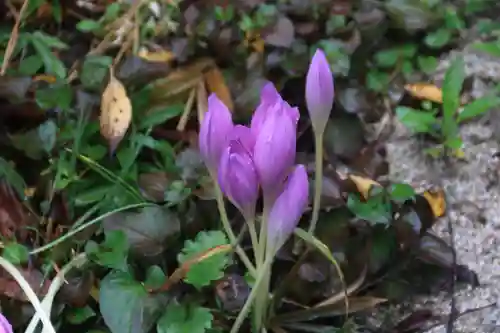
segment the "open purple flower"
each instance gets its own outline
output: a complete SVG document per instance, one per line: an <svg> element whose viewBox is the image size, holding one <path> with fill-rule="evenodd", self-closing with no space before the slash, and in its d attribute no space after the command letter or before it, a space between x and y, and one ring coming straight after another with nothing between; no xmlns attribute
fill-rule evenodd
<svg viewBox="0 0 500 333"><path fill-rule="evenodd" d="M259 185L256 170L252 158L251 151L248 150L244 142L249 142L248 138L247 139L231 140L228 146L225 150L221 158L218 175L218 182L223 192L229 199L241 212L246 219L252 219L255 213L255 207L259 192Z"/></svg>
<svg viewBox="0 0 500 333"><path fill-rule="evenodd" d="M315 53L310 64L306 79L306 102L313 128L316 134L323 133L330 115L334 99L334 85L332 73L326 57L323 51L319 49Z"/></svg>
<svg viewBox="0 0 500 333"><path fill-rule="evenodd" d="M307 172L303 165L297 165L288 177L283 192L277 198L269 214L267 246L271 250L277 251L285 242L295 229L308 203L309 188Z"/></svg>
<svg viewBox="0 0 500 333"><path fill-rule="evenodd" d="M208 110L204 118L200 128L199 139L199 147L202 158L212 174L216 176L219 165L219 162L222 154L227 145L229 135L232 131L234 126L232 120L231 113L221 100L214 94L211 94L208 100Z"/></svg>
<svg viewBox="0 0 500 333"><path fill-rule="evenodd" d="M2 314L0 314L0 333L13 333L13 329L12 326L5 316Z"/></svg>

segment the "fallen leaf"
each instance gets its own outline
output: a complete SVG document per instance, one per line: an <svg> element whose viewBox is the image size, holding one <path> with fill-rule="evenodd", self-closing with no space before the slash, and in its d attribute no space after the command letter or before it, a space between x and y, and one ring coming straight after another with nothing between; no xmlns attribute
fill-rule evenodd
<svg viewBox="0 0 500 333"><path fill-rule="evenodd" d="M149 52L149 51L145 49L141 49L138 54L139 57L148 61L153 62L164 62L168 63L174 60L175 59L175 55L171 52L167 50L162 50L154 52Z"/></svg>
<svg viewBox="0 0 500 333"><path fill-rule="evenodd" d="M26 280L33 290L37 296L45 296L52 281L49 280L44 280L43 274L39 271L35 269L25 269L21 268L20 272ZM0 279L0 294L12 299L18 300L23 302L27 302L28 300L24 291L13 278L1 276ZM4 273L1 274L5 275Z"/></svg>
<svg viewBox="0 0 500 333"><path fill-rule="evenodd" d="M204 74L206 84L209 91L216 94L219 99L227 106L229 110L233 111L234 107L234 104L232 100L231 94L228 87L226 83L223 75L218 67L214 66Z"/></svg>
<svg viewBox="0 0 500 333"><path fill-rule="evenodd" d="M369 197L369 193L372 186L379 186L381 185L377 182L371 179L351 174L347 177L355 183L356 187L363 197L364 199L368 199Z"/></svg>
<svg viewBox="0 0 500 333"><path fill-rule="evenodd" d="M441 104L443 103L443 94L442 89L433 84L423 83L417 83L413 84L407 84L404 86L405 90L411 94L412 96L422 100L429 100Z"/></svg>
<svg viewBox="0 0 500 333"><path fill-rule="evenodd" d="M432 189L426 191L422 194L429 204L433 213L436 218L444 216L446 211L446 199L445 194L443 189Z"/></svg>
<svg viewBox="0 0 500 333"><path fill-rule="evenodd" d="M250 288L247 282L243 276L236 274L229 274L222 279L216 282L215 287L215 294L223 309L231 313L236 313L240 311L249 295L250 291Z"/></svg>
<svg viewBox="0 0 500 333"><path fill-rule="evenodd" d="M110 153L113 153L120 142L123 138L129 126L132 119L132 107L125 88L121 82L114 77L112 69L110 72L110 80L102 95L101 105L100 126L100 130L103 137L108 141Z"/></svg>
<svg viewBox="0 0 500 333"><path fill-rule="evenodd" d="M291 47L295 39L295 29L294 25L290 19L286 17L282 16L278 20L273 29L270 33L266 35L264 39L266 44L271 45L277 47L282 47L287 48Z"/></svg>
<svg viewBox="0 0 500 333"><path fill-rule="evenodd" d="M111 215L103 221L103 227L105 231L112 230L122 230L127 237L132 253L140 256L153 257L161 253L172 244L169 241L177 236L180 229L180 222L178 217L171 211L166 208L158 206L149 206L136 213L128 212L122 212Z"/></svg>

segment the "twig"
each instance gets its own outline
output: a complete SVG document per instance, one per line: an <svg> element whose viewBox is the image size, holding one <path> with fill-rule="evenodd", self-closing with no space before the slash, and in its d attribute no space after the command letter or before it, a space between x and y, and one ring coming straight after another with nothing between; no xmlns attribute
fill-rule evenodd
<svg viewBox="0 0 500 333"><path fill-rule="evenodd" d="M44 310L37 296L33 290L20 271L12 264L6 260L2 257L0 257L0 265L14 278L26 295L29 300L33 306L36 312L40 317L45 329L49 333L56 333L48 315Z"/></svg>
<svg viewBox="0 0 500 333"><path fill-rule="evenodd" d="M86 254L82 253L74 258L61 269L53 280L50 286L46 295L43 300L41 305L45 312L49 315L51 312L54 299L57 293L63 285L65 281L65 275L74 267L83 265L86 261ZM25 333L32 333L36 330L40 317L36 312L31 320ZM49 332L45 327L42 333Z"/></svg>
<svg viewBox="0 0 500 333"><path fill-rule="evenodd" d="M487 305L475 308L468 309L455 315L455 319L457 319L465 315L466 315L481 311L488 308L493 307L497 304L496 303L492 303ZM445 319L441 320L437 323L425 328L421 333L423 333L440 326L445 324L450 320L448 319ZM450 316L451 318L451 313Z"/></svg>
<svg viewBox="0 0 500 333"><path fill-rule="evenodd" d="M28 6L29 0L23 0L23 4L17 17L9 39L8 44L5 51L4 58L0 71L0 75L5 75L6 70L8 66L14 50L18 40L19 30L20 25L24 14Z"/></svg>

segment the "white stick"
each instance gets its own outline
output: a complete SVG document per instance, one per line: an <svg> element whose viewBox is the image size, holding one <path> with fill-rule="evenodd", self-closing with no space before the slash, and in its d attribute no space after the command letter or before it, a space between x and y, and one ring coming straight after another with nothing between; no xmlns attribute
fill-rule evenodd
<svg viewBox="0 0 500 333"><path fill-rule="evenodd" d="M83 252L74 258L61 269L53 280L48 290L48 291L41 304L44 311L49 314L51 313L53 301L56 295L59 290L63 285L65 281L64 275L71 269L76 266L80 266L86 262L86 256ZM35 313L30 322L25 332L26 333L34 333L38 324L40 319L41 319L37 312ZM44 327L42 333L50 333L52 332Z"/></svg>
<svg viewBox="0 0 500 333"><path fill-rule="evenodd" d="M45 331L48 333L56 333L56 332L47 314L44 310L38 298L33 290L22 274L17 268L4 258L0 256L0 264L8 273L12 275L26 295L28 299L31 303L36 311L36 315L40 316L40 318L44 326Z"/></svg>

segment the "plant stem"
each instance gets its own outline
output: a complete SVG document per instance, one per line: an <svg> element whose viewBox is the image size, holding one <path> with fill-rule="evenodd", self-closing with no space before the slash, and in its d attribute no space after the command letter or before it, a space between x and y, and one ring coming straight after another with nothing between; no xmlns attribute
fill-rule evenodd
<svg viewBox="0 0 500 333"><path fill-rule="evenodd" d="M38 298L28 282L26 280L19 270L12 264L2 257L0 257L0 265L14 278L26 295L28 299L31 303L42 322L44 327L44 331L51 333L56 333L48 315L44 310Z"/></svg>
<svg viewBox="0 0 500 333"><path fill-rule="evenodd" d="M313 235L314 233L319 216L320 205L322 190L323 166L323 132L315 134L315 176L314 197L312 215L308 232Z"/></svg>
<svg viewBox="0 0 500 333"><path fill-rule="evenodd" d="M237 244L235 235L231 227L224 204L224 200L222 192L219 186L215 183L216 200L223 227L228 237L231 244L235 244L235 252L237 253L251 275L251 276L255 278L257 274L254 266L246 254L241 247Z"/></svg>
<svg viewBox="0 0 500 333"><path fill-rule="evenodd" d="M271 258L267 258L261 268L257 277L254 285L251 292L246 301L243 307L239 313L231 329L230 333L236 333L240 332L241 325L242 325L244 320L247 316L253 302L256 297L259 293L260 285L264 282L265 278L268 274L272 263L272 256Z"/></svg>
<svg viewBox="0 0 500 333"><path fill-rule="evenodd" d="M249 232L255 257L256 266L257 270L261 265L262 264L260 252L260 246L256 228L255 223L255 219L247 219L247 221L246 222L249 228Z"/></svg>
<svg viewBox="0 0 500 333"><path fill-rule="evenodd" d="M264 196L264 200L263 211L261 222L259 237L259 253L260 257L259 261L262 265L266 260L271 260L266 257L267 233L267 227L269 222L268 220L269 214L273 200L268 196ZM263 323L266 312L266 305L267 299L269 292L268 287L269 285L267 277L264 277L264 286L268 286L266 288L262 287L257 293L258 293L256 301L255 314L255 324L258 331Z"/></svg>
<svg viewBox="0 0 500 333"><path fill-rule="evenodd" d="M140 208L151 206L158 206L155 204L149 203L145 203L133 204L118 208L106 213L99 216L83 224L78 227L71 230L64 235L43 246L34 249L30 251L30 255L32 255L46 251L63 242L74 235L82 231L88 227L95 224L100 222L106 218L113 215L113 214L131 209Z"/></svg>

